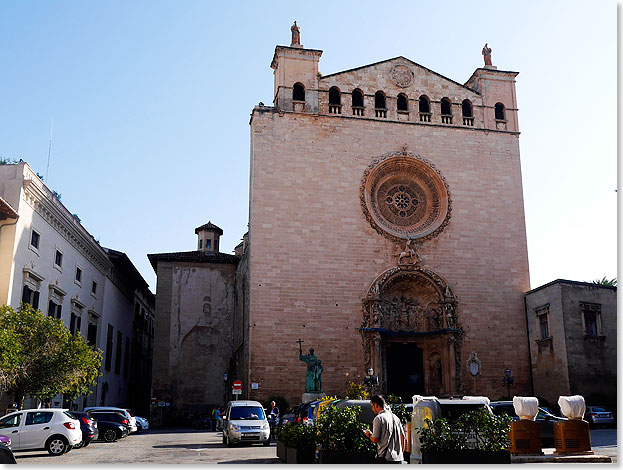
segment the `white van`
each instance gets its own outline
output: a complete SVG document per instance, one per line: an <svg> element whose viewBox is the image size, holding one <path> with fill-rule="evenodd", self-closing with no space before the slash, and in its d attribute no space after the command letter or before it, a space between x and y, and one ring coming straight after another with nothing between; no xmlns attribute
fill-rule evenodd
<svg viewBox="0 0 623 470"><path fill-rule="evenodd" d="M270 427L263 408L261 404L256 401L240 400L238 401L231 401L227 404L225 412L223 416L223 444L230 446L234 444L244 442L257 443L261 443L265 446L270 445Z"/></svg>

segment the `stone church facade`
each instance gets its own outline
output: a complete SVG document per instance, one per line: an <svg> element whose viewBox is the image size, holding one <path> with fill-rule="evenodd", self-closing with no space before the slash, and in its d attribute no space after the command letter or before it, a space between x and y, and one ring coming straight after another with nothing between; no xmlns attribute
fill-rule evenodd
<svg viewBox="0 0 623 470"><path fill-rule="evenodd" d="M379 390L409 397L415 393L440 395L481 394L496 398L506 394L500 384L506 367L512 370L517 395L531 390L523 293L530 289L520 163L515 73L488 65L479 69L462 85L402 56L322 77L317 70L322 51L302 47L299 32L294 30L291 46L277 46L271 65L274 71L274 106L256 105L251 116L251 160L248 270L248 340L237 364L247 397L257 400L276 394L298 402L303 391L305 370L297 355L299 338L323 361L323 392L343 394L349 380L361 381L370 367L380 378ZM477 375L472 375L466 366L473 352L481 362Z"/></svg>
<svg viewBox="0 0 623 470"><path fill-rule="evenodd" d="M242 398L263 400L276 395L298 404L305 389L306 365L299 360L299 340L322 361L322 392L343 395L349 381L362 382L370 368L379 378L378 392L399 394L408 401L413 394L506 396L501 382L507 367L515 379L513 394L530 394L530 361L523 293L530 288L520 163L515 72L499 70L488 60L462 85L402 56L324 76L317 71L322 51L303 47L295 24L291 46L277 46L271 64L274 74L274 104L254 106L250 122L250 179L249 230L233 256L218 252L214 225L199 227L197 251L149 255L158 277L152 395L171 403L166 415L201 412L230 398L232 380L242 380Z"/></svg>

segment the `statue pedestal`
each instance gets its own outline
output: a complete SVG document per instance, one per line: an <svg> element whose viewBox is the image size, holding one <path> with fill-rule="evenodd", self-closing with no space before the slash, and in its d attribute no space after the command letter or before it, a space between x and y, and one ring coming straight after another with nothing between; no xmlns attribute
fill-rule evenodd
<svg viewBox="0 0 623 470"><path fill-rule="evenodd" d="M326 396L326 393L322 392L306 392L302 394L302 403L306 403L318 400Z"/></svg>

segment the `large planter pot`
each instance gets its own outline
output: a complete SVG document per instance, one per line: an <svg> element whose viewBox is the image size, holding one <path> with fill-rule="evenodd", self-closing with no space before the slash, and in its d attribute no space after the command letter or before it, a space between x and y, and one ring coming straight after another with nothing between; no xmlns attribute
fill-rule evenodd
<svg viewBox="0 0 623 470"><path fill-rule="evenodd" d="M491 451L469 450L455 450L457 451L434 452L422 452L422 464L511 464L511 456L509 451Z"/></svg>
<svg viewBox="0 0 623 470"><path fill-rule="evenodd" d="M367 454L347 452L340 451L320 450L319 453L319 464L369 464L374 463L375 454Z"/></svg>
<svg viewBox="0 0 623 470"><path fill-rule="evenodd" d="M283 442L279 441L277 441L277 457L284 462L286 462L287 457L286 448Z"/></svg>
<svg viewBox="0 0 623 470"><path fill-rule="evenodd" d="M315 447L294 448L286 447L286 464L315 464Z"/></svg>

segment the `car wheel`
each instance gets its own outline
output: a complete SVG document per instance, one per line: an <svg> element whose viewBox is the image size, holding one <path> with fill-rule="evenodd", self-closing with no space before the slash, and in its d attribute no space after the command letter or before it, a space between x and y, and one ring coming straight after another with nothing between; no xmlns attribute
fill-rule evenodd
<svg viewBox="0 0 623 470"><path fill-rule="evenodd" d="M137 422L137 433L143 432L142 431L143 429L141 424Z"/></svg>
<svg viewBox="0 0 623 470"><path fill-rule="evenodd" d="M111 429L105 431L103 437L106 442L113 442L117 440L117 435L115 431Z"/></svg>
<svg viewBox="0 0 623 470"><path fill-rule="evenodd" d="M46 449L50 455L58 456L63 454L67 451L68 443L64 437L60 436L53 436L46 442Z"/></svg>
<svg viewBox="0 0 623 470"><path fill-rule="evenodd" d="M82 441L82 446L83 448L88 446L90 443L90 441Z"/></svg>
<svg viewBox="0 0 623 470"><path fill-rule="evenodd" d="M76 444L72 447L75 449L79 449L86 446L84 439L77 444Z"/></svg>
<svg viewBox="0 0 623 470"><path fill-rule="evenodd" d="M75 446L68 445L66 449L65 453L69 453L73 448Z"/></svg>

